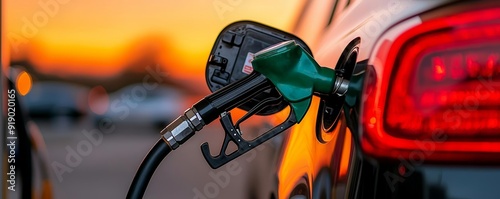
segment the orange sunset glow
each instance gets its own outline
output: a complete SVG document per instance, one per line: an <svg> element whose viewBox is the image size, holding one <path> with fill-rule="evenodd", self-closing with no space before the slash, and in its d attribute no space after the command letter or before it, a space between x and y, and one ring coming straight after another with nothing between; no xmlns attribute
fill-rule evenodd
<svg viewBox="0 0 500 199"><path fill-rule="evenodd" d="M166 68L171 78L202 82L206 60L216 37L223 27L237 20L253 20L285 30L290 30L296 18L298 9L303 4L302 0L287 1L283 0L274 1L214 0L176 1L172 0L124 1L115 0L103 1L90 0L86 1L76 0L26 0L22 1L4 0L7 38L9 42L11 62L24 61L30 63L35 70L41 73L65 77L78 76L88 76L94 78L108 78L121 72L127 67L144 67L149 64L158 64Z"/></svg>

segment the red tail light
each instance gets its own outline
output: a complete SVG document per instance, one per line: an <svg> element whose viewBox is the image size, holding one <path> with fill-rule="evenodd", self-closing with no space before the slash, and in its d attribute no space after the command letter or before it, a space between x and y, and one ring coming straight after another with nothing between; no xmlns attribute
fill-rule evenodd
<svg viewBox="0 0 500 199"><path fill-rule="evenodd" d="M390 158L406 158L416 151L424 151L427 155L426 160L443 161L468 161L473 160L500 161L500 7L486 10L479 10L422 22L402 34L392 42L388 40L383 42L378 51L377 60L372 69L367 71L367 77L364 91L363 124L364 130L362 145L365 152L374 156Z"/></svg>

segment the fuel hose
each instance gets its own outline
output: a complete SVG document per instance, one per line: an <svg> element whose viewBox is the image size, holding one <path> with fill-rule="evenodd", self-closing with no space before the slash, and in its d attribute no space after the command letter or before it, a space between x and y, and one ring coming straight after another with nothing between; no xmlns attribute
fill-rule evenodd
<svg viewBox="0 0 500 199"><path fill-rule="evenodd" d="M154 172L164 158L173 150L177 148L191 137L193 136L196 131L200 131L203 127L218 118L220 114L233 109L262 91L271 87L272 83L264 76L258 73L254 73L215 92L207 96L187 110L179 117L171 123L160 132L162 136L151 149L143 160L136 173L127 194L127 199L137 199L142 198L146 190L148 184Z"/></svg>
<svg viewBox="0 0 500 199"><path fill-rule="evenodd" d="M156 169L164 158L172 151L171 147L161 139L156 142L156 143L150 150L146 157L145 157L137 171L135 176L133 180L127 195L127 198L130 199L142 198L146 190L148 184Z"/></svg>
<svg viewBox="0 0 500 199"><path fill-rule="evenodd" d="M234 82L207 96L195 104L160 132L161 138L152 148L141 164L134 178L126 198L131 199L142 198L149 182L155 170L164 158L173 150L177 148L205 126L229 111L252 99L257 95L271 88L276 88L290 106L293 111L296 122L300 122L309 108L313 94L333 94L342 95L346 93L349 81L342 78L336 78L335 70L324 67L320 67L310 55L294 41L290 40L273 46L256 53L252 63L255 71L246 77Z"/></svg>

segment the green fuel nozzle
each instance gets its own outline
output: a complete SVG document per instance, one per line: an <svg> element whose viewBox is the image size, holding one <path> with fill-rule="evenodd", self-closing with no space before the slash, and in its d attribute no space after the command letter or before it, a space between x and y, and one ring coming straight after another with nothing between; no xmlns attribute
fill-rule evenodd
<svg viewBox="0 0 500 199"><path fill-rule="evenodd" d="M263 50L256 53L252 63L254 70L261 73L269 79L288 102L296 115L297 121L300 122L309 108L313 94L344 94L347 90L348 80L341 78L337 80L335 70L326 67L322 67L315 61L313 57L309 54L293 40L289 40Z"/></svg>
<svg viewBox="0 0 500 199"><path fill-rule="evenodd" d="M294 40L290 40L265 49L256 53L252 62L255 72L212 93L195 104L182 115L161 131L162 139L174 150L206 125L219 118L225 133L224 141L219 154L213 156L208 143L202 143L201 148L204 157L212 168L217 168L252 149L301 121L310 106L313 94L319 95L346 94L349 81L336 74L335 70L319 66L312 57L300 46L296 44ZM266 107L283 103L290 105L291 110L288 116L284 121L253 140L244 140L239 125ZM271 95L255 104L246 114L234 123L230 111L244 103L252 100L259 94L265 93L270 89L276 89L280 94L279 96ZM228 154L226 150L230 142L237 144L237 150Z"/></svg>
<svg viewBox="0 0 500 199"><path fill-rule="evenodd" d="M200 147L203 155L208 164L213 168L218 168L270 139L301 121L310 106L313 94L320 95L343 95L347 92L349 81L338 74L332 69L319 66L307 52L292 39L265 49L256 53L252 64L255 71L249 75L222 88L200 100L161 131L161 140L156 143L139 167L126 196L131 199L142 198L149 180L162 159L194 135L196 131L201 131L204 126L219 118L225 132L225 136L219 154L212 155L208 142L203 143ZM242 135L239 125L268 106L288 104L291 108L289 115L283 122L270 129L252 140L246 140ZM254 98L263 93L267 94L265 99L259 101L240 118L234 124L230 111L246 102L255 102ZM237 147L236 151L228 152L227 148L232 141ZM276 97L277 91L281 94Z"/></svg>

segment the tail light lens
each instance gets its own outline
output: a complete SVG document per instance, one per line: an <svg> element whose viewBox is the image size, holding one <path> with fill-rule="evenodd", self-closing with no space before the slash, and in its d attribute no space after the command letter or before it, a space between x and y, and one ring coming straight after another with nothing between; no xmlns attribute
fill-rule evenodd
<svg viewBox="0 0 500 199"><path fill-rule="evenodd" d="M424 151L428 160L443 161L463 161L480 160L500 162L500 8L488 8L425 21L401 34L393 41L386 40L382 42L376 56L378 60L367 72L364 92L363 123L364 130L362 145L365 152L374 156L392 158L407 158L417 151Z"/></svg>

